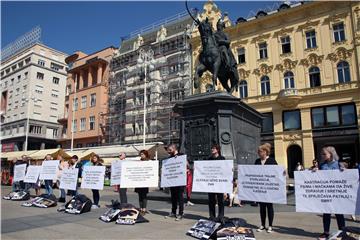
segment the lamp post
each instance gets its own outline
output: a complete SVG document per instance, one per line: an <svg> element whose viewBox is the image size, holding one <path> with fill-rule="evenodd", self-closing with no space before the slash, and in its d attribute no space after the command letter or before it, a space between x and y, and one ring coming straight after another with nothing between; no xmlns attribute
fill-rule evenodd
<svg viewBox="0 0 360 240"><path fill-rule="evenodd" d="M143 49L142 48L139 52L139 56L137 61L138 65L138 67L143 67L144 71L144 107L143 112L144 110L143 125L143 146L145 149L146 139L146 115L147 91L147 78L146 80L147 74L147 69L148 67L151 71L154 67L155 62L153 57L154 53L155 52L151 49L150 48L147 52Z"/></svg>
<svg viewBox="0 0 360 240"><path fill-rule="evenodd" d="M34 100L32 101L35 102L38 100L33 96L31 96L28 98L23 97L22 100L23 103L27 102L28 106L27 107L27 119L25 133L25 142L24 151L27 151L28 147L28 140L29 130L29 126L30 116L29 118L30 112L30 100Z"/></svg>

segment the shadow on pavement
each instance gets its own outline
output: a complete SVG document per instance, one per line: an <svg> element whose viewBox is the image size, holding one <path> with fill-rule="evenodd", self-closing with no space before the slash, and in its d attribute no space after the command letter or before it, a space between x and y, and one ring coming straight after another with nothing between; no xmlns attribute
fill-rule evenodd
<svg viewBox="0 0 360 240"><path fill-rule="evenodd" d="M319 233L305 231L302 229L293 227L275 226L274 228L273 226L273 231L281 234L285 234L289 235L300 236L316 238L321 234Z"/></svg>
<svg viewBox="0 0 360 240"><path fill-rule="evenodd" d="M208 218L201 215L194 214L188 213L184 213L184 219L198 220L201 219ZM151 210L151 213L157 215L164 216L164 217L168 215L170 213L167 211Z"/></svg>

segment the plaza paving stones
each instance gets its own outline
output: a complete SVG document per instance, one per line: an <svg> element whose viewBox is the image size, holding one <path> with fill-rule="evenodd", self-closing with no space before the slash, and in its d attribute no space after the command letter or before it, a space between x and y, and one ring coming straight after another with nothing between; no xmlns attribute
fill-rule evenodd
<svg viewBox="0 0 360 240"><path fill-rule="evenodd" d="M174 219L163 219L168 213L172 205L166 200L169 196L161 192L150 192L149 196L154 196L154 199L163 199L162 201L156 200L152 200L148 201L148 208L152 213L145 216L150 222L138 224L131 226L117 225L114 223L104 223L97 218L105 211L105 204L109 204L111 199L119 199L118 193L113 192L113 188L106 188L100 192L101 196L101 208L79 215L74 215L56 212L57 207L46 209L21 207L21 202L1 200L1 236L3 240L26 239L125 239L194 239L184 234L199 218L204 218L208 217L208 206L205 204L196 204L195 206L185 207L185 218L179 222L175 222ZM255 232L256 239L260 240L265 239L315 239L322 231L322 217L318 214L294 213L294 196L290 195L288 199L288 205L275 205L275 211L274 232L270 234L265 232L259 233ZM242 208L237 207L231 208L225 207L225 213L227 217L239 217L245 219L250 227L257 228L259 223L259 208L246 205ZM132 190L128 190L128 202L138 205L138 198L136 193ZM1 186L2 196L8 193L11 188L7 186ZM347 220L347 225L357 226L360 224L350 220L350 216L346 216ZM333 217L332 221L331 230L336 232L336 221ZM80 191L92 199L91 191L85 190ZM196 197L202 198L197 202L204 202L206 195ZM55 195L59 195L58 190L54 190Z"/></svg>

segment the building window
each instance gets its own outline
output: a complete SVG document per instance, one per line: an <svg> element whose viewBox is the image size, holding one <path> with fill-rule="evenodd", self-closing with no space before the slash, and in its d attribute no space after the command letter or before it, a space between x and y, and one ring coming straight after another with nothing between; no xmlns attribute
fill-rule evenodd
<svg viewBox="0 0 360 240"><path fill-rule="evenodd" d="M82 96L81 99L81 109L82 109L86 108L87 104L87 96Z"/></svg>
<svg viewBox="0 0 360 240"><path fill-rule="evenodd" d="M270 81L268 76L263 76L261 79L261 95L269 95L270 93Z"/></svg>
<svg viewBox="0 0 360 240"><path fill-rule="evenodd" d="M38 94L42 94L43 92L43 87L38 85L36 85L35 88L35 92Z"/></svg>
<svg viewBox="0 0 360 240"><path fill-rule="evenodd" d="M30 125L30 129L29 129L30 131L29 132L33 134L41 134L42 132L42 128L43 127L39 126Z"/></svg>
<svg viewBox="0 0 360 240"><path fill-rule="evenodd" d="M239 48L238 51L238 62L239 64L244 63L246 62L245 53L245 48L243 47L244 48Z"/></svg>
<svg viewBox="0 0 360 240"><path fill-rule="evenodd" d="M306 32L306 38L307 48L315 48L317 47L316 42L316 35L315 30L310 31Z"/></svg>
<svg viewBox="0 0 360 240"><path fill-rule="evenodd" d="M73 107L74 111L77 111L78 109L78 98L74 98L73 101Z"/></svg>
<svg viewBox="0 0 360 240"><path fill-rule="evenodd" d="M89 128L90 130L94 130L95 128L95 116L90 116L89 121Z"/></svg>
<svg viewBox="0 0 360 240"><path fill-rule="evenodd" d="M73 120L72 131L75 132L77 131L77 120L75 120L77 119Z"/></svg>
<svg viewBox="0 0 360 240"><path fill-rule="evenodd" d="M337 23L339 24L334 24L333 27L334 41L337 42L345 41L345 37L344 24L342 23Z"/></svg>
<svg viewBox="0 0 360 240"><path fill-rule="evenodd" d="M287 71L284 75L284 85L285 89L290 89L295 88L294 78L294 74L290 71L288 73Z"/></svg>
<svg viewBox="0 0 360 240"><path fill-rule="evenodd" d="M18 81L16 82L20 82L21 79L21 75L18 75L17 78Z"/></svg>
<svg viewBox="0 0 360 240"><path fill-rule="evenodd" d="M58 71L63 68L62 66L54 63L51 63L50 69L51 68L53 70Z"/></svg>
<svg viewBox="0 0 360 240"><path fill-rule="evenodd" d="M95 94L91 94L90 97L90 107L95 107L96 105L96 94L94 93Z"/></svg>
<svg viewBox="0 0 360 240"><path fill-rule="evenodd" d="M247 81L245 80L241 80L243 81L240 81L239 87L240 97L241 99L249 97L248 96L248 90Z"/></svg>
<svg viewBox="0 0 360 240"><path fill-rule="evenodd" d="M59 78L55 77L54 76L52 82L55 84L59 84Z"/></svg>
<svg viewBox="0 0 360 240"><path fill-rule="evenodd" d="M42 80L44 79L44 74L39 72L37 72L37 79Z"/></svg>
<svg viewBox="0 0 360 240"><path fill-rule="evenodd" d="M40 60L39 58L38 63L38 65L43 66L45 66L45 61L44 60Z"/></svg>
<svg viewBox="0 0 360 240"><path fill-rule="evenodd" d="M24 75L24 79L27 79L28 76L28 72L25 72Z"/></svg>
<svg viewBox="0 0 360 240"><path fill-rule="evenodd" d="M262 121L262 127L261 132L264 133L272 133L273 131L273 114L271 113L263 113L264 117Z"/></svg>
<svg viewBox="0 0 360 240"><path fill-rule="evenodd" d="M337 64L338 82L341 83L349 82L351 81L350 74L349 64L345 61L342 61Z"/></svg>
<svg viewBox="0 0 360 240"><path fill-rule="evenodd" d="M84 131L86 128L86 118L81 118L80 121L80 131Z"/></svg>
<svg viewBox="0 0 360 240"><path fill-rule="evenodd" d="M312 108L311 110L312 120L312 124L313 128L331 127L344 126L353 125L357 122L355 106L352 104L346 104L342 105Z"/></svg>
<svg viewBox="0 0 360 240"><path fill-rule="evenodd" d="M284 130L297 130L301 129L301 125L300 112L299 110L293 110L291 111L283 111L283 126Z"/></svg>
<svg viewBox="0 0 360 240"><path fill-rule="evenodd" d="M133 91L133 104L136 105L137 99L137 95L136 91Z"/></svg>
<svg viewBox="0 0 360 240"><path fill-rule="evenodd" d="M267 49L267 44L265 41L264 43L260 43L259 46L259 55L260 59L264 59L268 58Z"/></svg>
<svg viewBox="0 0 360 240"><path fill-rule="evenodd" d="M310 87L316 87L321 86L320 71L318 67L311 67L309 70Z"/></svg>
<svg viewBox="0 0 360 240"><path fill-rule="evenodd" d="M291 49L290 36L286 36L281 38L282 52L283 54L287 53L290 53L291 51Z"/></svg>

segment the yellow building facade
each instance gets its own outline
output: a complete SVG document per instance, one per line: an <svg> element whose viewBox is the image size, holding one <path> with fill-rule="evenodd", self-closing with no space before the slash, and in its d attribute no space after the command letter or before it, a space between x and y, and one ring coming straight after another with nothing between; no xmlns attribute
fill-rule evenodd
<svg viewBox="0 0 360 240"><path fill-rule="evenodd" d="M274 154L277 161L288 168L290 176L299 161L306 167L311 167L313 159L318 158L321 147L325 145L334 145L342 159L349 161L353 164L359 162L360 108L359 68L360 46L360 2L309 2L304 4L288 5L284 4L280 6L278 10L270 13L260 12L251 19L238 19L237 24L232 26L227 16L222 16L227 27L225 31L231 39L231 49L238 62L237 66L240 77L239 91L233 94L238 97L265 116L262 137L262 141L272 143L274 147ZM204 11L198 16L202 20L208 17L216 31L216 23L221 15L220 11L213 2L209 2L204 5ZM201 50L201 42L197 29L193 34L191 39L193 54L193 70L198 63L198 56ZM206 73L202 77L199 89L194 89L194 93L205 92L211 81L210 74Z"/></svg>

